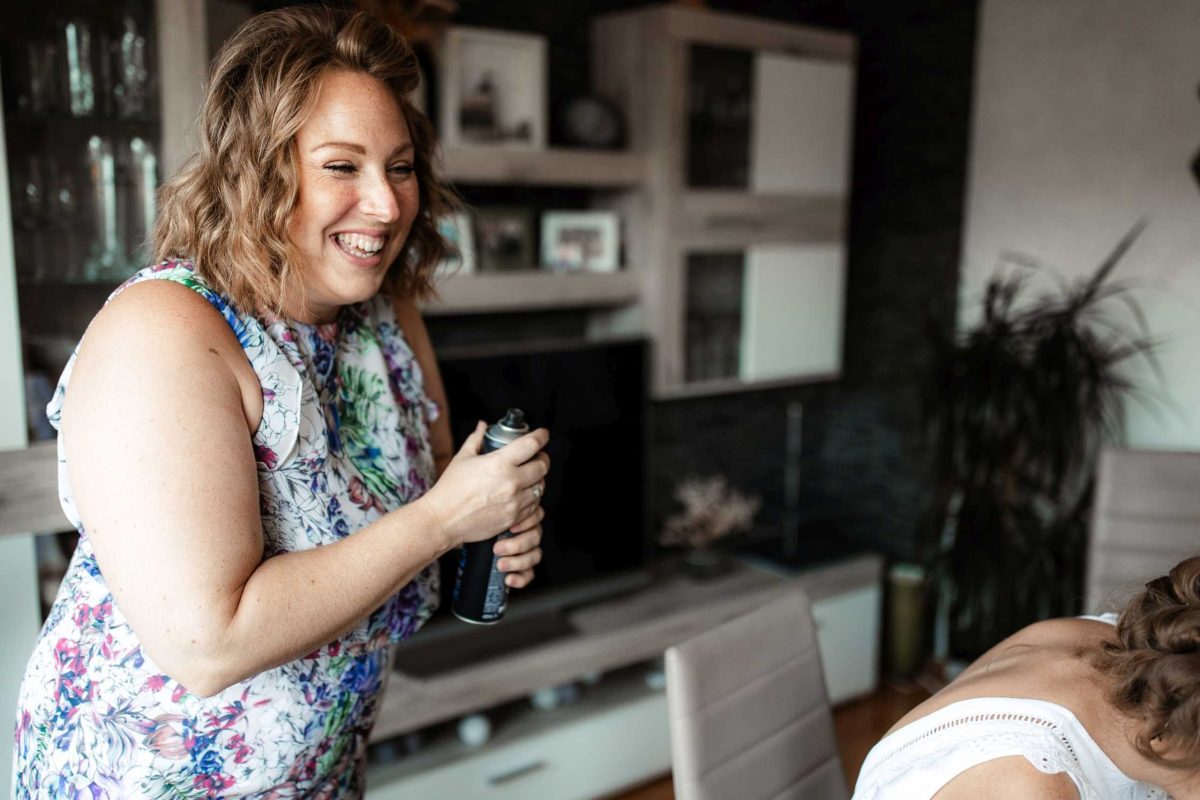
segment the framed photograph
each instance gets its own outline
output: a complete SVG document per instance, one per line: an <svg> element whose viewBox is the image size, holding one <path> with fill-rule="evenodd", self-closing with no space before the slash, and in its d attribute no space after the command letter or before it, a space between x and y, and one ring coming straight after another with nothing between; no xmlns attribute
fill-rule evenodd
<svg viewBox="0 0 1200 800"><path fill-rule="evenodd" d="M476 273L475 243L470 212L463 210L441 217L438 221L438 232L459 251L457 257L452 256L439 265L434 278L439 281L456 274L464 275Z"/></svg>
<svg viewBox="0 0 1200 800"><path fill-rule="evenodd" d="M458 26L447 30L439 56L441 139L446 146L486 145L525 149L542 149L546 146L547 114L546 85L546 40L543 36Z"/></svg>
<svg viewBox="0 0 1200 800"><path fill-rule="evenodd" d="M580 212L547 212L542 217L541 262L544 267L552 271L568 272L575 271L614 272L619 268L620 254L619 219L615 212L604 211L584 211Z"/></svg>
<svg viewBox="0 0 1200 800"><path fill-rule="evenodd" d="M479 272L510 272L528 270L535 268L535 253L532 210L525 208L481 208L476 210L475 217L477 234Z"/></svg>

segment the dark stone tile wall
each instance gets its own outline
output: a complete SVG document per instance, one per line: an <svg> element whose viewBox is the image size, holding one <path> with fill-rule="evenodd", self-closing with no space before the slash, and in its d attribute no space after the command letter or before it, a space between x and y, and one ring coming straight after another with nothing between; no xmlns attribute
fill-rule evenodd
<svg viewBox="0 0 1200 800"><path fill-rule="evenodd" d="M939 325L953 325L963 220L977 3L948 0L856 2L851 0L723 0L710 7L789 22L827 26L852 32L859 38L859 52L843 379L833 383L655 403L651 457L654 519L659 522L673 511L672 488L685 475L724 473L736 487L762 495L761 528L770 533L783 519L784 438L788 403L804 405L800 524L801 552L822 550L831 542L870 546L898 559L915 556L915 531L924 498L925 461L920 420L920 379L926 364L925 327L930 319ZM551 103L588 89L587 20L596 14L646 5L616 0L507 1L463 0L457 19L466 24L542 32L548 35ZM460 324L478 331L520 329L533 338L563 326L564 319L543 315L507 315L503 318L439 321L435 338L454 338L450 330Z"/></svg>

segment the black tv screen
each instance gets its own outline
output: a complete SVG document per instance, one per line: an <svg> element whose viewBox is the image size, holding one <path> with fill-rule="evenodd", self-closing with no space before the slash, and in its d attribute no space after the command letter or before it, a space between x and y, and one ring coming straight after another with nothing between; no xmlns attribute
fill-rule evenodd
<svg viewBox="0 0 1200 800"><path fill-rule="evenodd" d="M644 566L649 556L646 453L648 403L646 342L638 340L566 346L544 346L500 353L458 352L438 358L446 391L455 445L459 447L480 419L493 424L510 408L522 408L531 427L547 427L552 437L546 451L552 460L544 494L543 557L531 586L512 594L510 613L529 595L547 596L559 590L622 575ZM448 612L459 556L453 552L442 559L442 611Z"/></svg>

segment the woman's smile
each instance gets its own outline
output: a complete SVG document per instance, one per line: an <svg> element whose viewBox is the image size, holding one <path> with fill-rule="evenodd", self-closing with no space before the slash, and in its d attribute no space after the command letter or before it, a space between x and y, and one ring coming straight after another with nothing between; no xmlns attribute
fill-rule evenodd
<svg viewBox="0 0 1200 800"><path fill-rule="evenodd" d="M366 267L377 266L382 260L381 253L388 239L388 233L384 231L373 232L365 231L345 231L334 234L331 238L340 250L354 262Z"/></svg>

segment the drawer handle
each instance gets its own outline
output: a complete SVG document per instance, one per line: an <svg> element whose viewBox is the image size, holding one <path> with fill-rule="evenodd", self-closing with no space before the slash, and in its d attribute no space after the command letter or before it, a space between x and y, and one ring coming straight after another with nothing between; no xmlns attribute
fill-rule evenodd
<svg viewBox="0 0 1200 800"><path fill-rule="evenodd" d="M546 767L546 763L543 759L514 767L489 776L487 780L490 785L501 785L542 769Z"/></svg>

